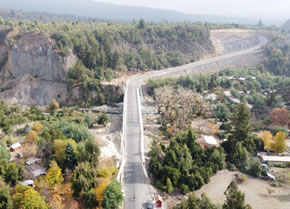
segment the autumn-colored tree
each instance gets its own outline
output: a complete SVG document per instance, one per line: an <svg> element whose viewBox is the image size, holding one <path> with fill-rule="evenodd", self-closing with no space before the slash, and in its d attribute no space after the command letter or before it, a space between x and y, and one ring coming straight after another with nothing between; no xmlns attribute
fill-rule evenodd
<svg viewBox="0 0 290 209"><path fill-rule="evenodd" d="M277 125L283 126L287 126L289 122L289 113L287 109L287 108L283 107L285 108L277 108L273 109L271 113L270 112L270 117L272 124Z"/></svg>
<svg viewBox="0 0 290 209"><path fill-rule="evenodd" d="M63 178L61 170L56 161L51 161L49 170L48 171L44 178L44 179L48 184L51 187L55 186L54 185L62 183L64 179Z"/></svg>
<svg viewBox="0 0 290 209"><path fill-rule="evenodd" d="M58 161L58 162L62 162L66 156L66 150L67 144L69 144L70 143L73 148L73 149L76 153L77 147L77 143L72 139L68 139L62 140L64 139L58 139L60 140L55 140L54 143L54 148L56 157Z"/></svg>
<svg viewBox="0 0 290 209"><path fill-rule="evenodd" d="M96 189L96 194L99 206L101 208L104 197L104 192L106 188L109 183L109 181L105 179L101 181L103 182L99 184Z"/></svg>
<svg viewBox="0 0 290 209"><path fill-rule="evenodd" d="M39 137L35 131L33 130L29 131L29 132L26 136L26 142L34 144L34 143L38 143L37 142L39 138Z"/></svg>
<svg viewBox="0 0 290 209"><path fill-rule="evenodd" d="M270 131L262 131L257 135L263 140L264 144L264 149L269 150L271 149L271 145L273 137Z"/></svg>
<svg viewBox="0 0 290 209"><path fill-rule="evenodd" d="M273 139L273 143L271 145L271 150L277 153L283 153L285 150L286 133L284 132L278 132Z"/></svg>
<svg viewBox="0 0 290 209"><path fill-rule="evenodd" d="M14 208L29 209L49 209L50 207L46 204L45 199L44 197L43 197L36 191L31 187L26 186L19 184L14 188L12 197L13 201Z"/></svg>
<svg viewBox="0 0 290 209"><path fill-rule="evenodd" d="M34 131L38 134L41 134L43 131L44 126L38 121L36 121L33 126L32 129Z"/></svg>
<svg viewBox="0 0 290 209"><path fill-rule="evenodd" d="M54 98L49 106L49 110L51 114L54 114L59 108L59 104Z"/></svg>

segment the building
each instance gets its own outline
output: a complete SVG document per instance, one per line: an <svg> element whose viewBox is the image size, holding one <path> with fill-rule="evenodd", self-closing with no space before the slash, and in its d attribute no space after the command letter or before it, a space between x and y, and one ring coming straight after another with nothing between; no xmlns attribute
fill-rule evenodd
<svg viewBox="0 0 290 209"><path fill-rule="evenodd" d="M25 164L28 166L30 166L41 161L41 159L35 158L31 158L27 161L26 162Z"/></svg>
<svg viewBox="0 0 290 209"><path fill-rule="evenodd" d="M32 172L32 173L34 177L34 178L45 175L47 173L45 169L39 169Z"/></svg>
<svg viewBox="0 0 290 209"><path fill-rule="evenodd" d="M216 139L214 138L216 137L210 136L202 136L204 141L205 146L218 146L219 145Z"/></svg>
<svg viewBox="0 0 290 209"><path fill-rule="evenodd" d="M16 143L10 146L10 150L11 152L15 152L21 149L21 144L20 143Z"/></svg>
<svg viewBox="0 0 290 209"><path fill-rule="evenodd" d="M289 163L290 161L290 157L288 156L259 156L259 158L260 158L262 162L280 162Z"/></svg>

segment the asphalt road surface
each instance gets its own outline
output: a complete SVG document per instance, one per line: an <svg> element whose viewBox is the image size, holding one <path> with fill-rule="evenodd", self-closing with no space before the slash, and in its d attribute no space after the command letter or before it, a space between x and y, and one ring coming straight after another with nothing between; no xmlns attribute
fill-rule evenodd
<svg viewBox="0 0 290 209"><path fill-rule="evenodd" d="M219 61L228 59L234 57L240 56L253 53L261 48L267 41L267 40L261 37L261 43L255 47L246 50L212 58L174 68L171 68L159 71L152 72L131 78L127 83L127 87L125 91L124 112L123 136L125 143L125 164L123 176L123 187L125 191L125 198L124 205L125 209L139 209L146 208L146 202L154 197L154 189L150 184L147 174L144 167L141 144L142 144L141 129L142 124L140 122L143 116L139 114L138 99L140 99L137 90L141 83L150 78L161 76L166 76L166 75L182 73L190 71L195 71L195 67L208 64Z"/></svg>

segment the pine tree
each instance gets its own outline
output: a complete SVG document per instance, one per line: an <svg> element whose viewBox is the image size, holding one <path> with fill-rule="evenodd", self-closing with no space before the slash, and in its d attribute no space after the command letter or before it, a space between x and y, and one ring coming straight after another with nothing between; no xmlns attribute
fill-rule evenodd
<svg viewBox="0 0 290 209"><path fill-rule="evenodd" d="M233 127L233 129L231 132L233 141L242 141L248 138L251 134L250 117L251 116L250 113L249 109L244 102L236 106L234 113L230 119L231 119L231 123Z"/></svg>
<svg viewBox="0 0 290 209"><path fill-rule="evenodd" d="M64 161L64 167L69 169L72 170L74 169L77 164L76 155L74 151L73 147L69 142L66 147L66 155Z"/></svg>
<svg viewBox="0 0 290 209"><path fill-rule="evenodd" d="M222 209L249 209L253 208L249 205L246 205L245 202L245 194L240 191L239 190L237 185L235 181L232 181L225 192L226 198L225 204L224 202Z"/></svg>
<svg viewBox="0 0 290 209"><path fill-rule="evenodd" d="M144 19L140 19L138 26L138 29L144 29L145 27L145 23Z"/></svg>

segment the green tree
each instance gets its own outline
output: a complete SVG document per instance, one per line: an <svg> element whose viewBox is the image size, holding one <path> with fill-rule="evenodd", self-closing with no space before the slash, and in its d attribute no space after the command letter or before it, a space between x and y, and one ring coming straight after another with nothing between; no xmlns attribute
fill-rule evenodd
<svg viewBox="0 0 290 209"><path fill-rule="evenodd" d="M124 198L123 196L123 192L121 190L121 186L115 179L114 181L110 183L107 187L104 192L104 199L102 205L103 209L118 209L121 204Z"/></svg>
<svg viewBox="0 0 290 209"><path fill-rule="evenodd" d="M167 178L166 185L166 189L168 194L171 194L174 190L173 186L172 185L170 178Z"/></svg>
<svg viewBox="0 0 290 209"><path fill-rule="evenodd" d="M5 159L10 160L10 153L5 147L0 144L0 159Z"/></svg>
<svg viewBox="0 0 290 209"><path fill-rule="evenodd" d="M62 183L64 179L63 178L61 170L58 165L56 161L51 161L50 163L50 167L44 178L44 179L48 184L51 188L52 187L56 184L58 184Z"/></svg>
<svg viewBox="0 0 290 209"><path fill-rule="evenodd" d="M243 103L239 104L235 107L234 113L230 119L231 119L231 123L233 127L233 129L231 132L233 141L242 141L249 137L251 133L250 118L251 115L250 114L249 108Z"/></svg>
<svg viewBox="0 0 290 209"><path fill-rule="evenodd" d="M249 168L247 172L248 174L256 177L260 177L262 172L262 169L261 164L258 158L252 158L248 161L250 161L249 164Z"/></svg>
<svg viewBox="0 0 290 209"><path fill-rule="evenodd" d="M204 192L201 196L201 200L199 202L199 209L217 209L217 208L209 199Z"/></svg>
<svg viewBox="0 0 290 209"><path fill-rule="evenodd" d="M90 129L91 128L92 128L94 124L94 121L90 116L86 115L84 121Z"/></svg>
<svg viewBox="0 0 290 209"><path fill-rule="evenodd" d="M98 206L98 202L95 189L91 188L93 189L91 189L87 192L84 193L83 198L85 204L85 208L88 209L94 209Z"/></svg>
<svg viewBox="0 0 290 209"><path fill-rule="evenodd" d="M79 197L81 193L88 192L91 188L95 187L96 182L97 172L96 168L92 167L89 162L80 162L75 168L73 177L72 181L72 185L73 193L74 197Z"/></svg>
<svg viewBox="0 0 290 209"><path fill-rule="evenodd" d="M13 207L13 200L12 202L10 187L5 184L1 179L0 182L0 209L12 209Z"/></svg>
<svg viewBox="0 0 290 209"><path fill-rule="evenodd" d="M145 27L145 23L144 19L140 19L138 25L138 29L144 29Z"/></svg>
<svg viewBox="0 0 290 209"><path fill-rule="evenodd" d="M66 156L66 149L68 144L70 144L73 148L74 151L78 150L77 149L77 143L72 139L64 139L66 140L60 139L56 139L58 140L54 140L54 149L56 157L60 165L60 163L62 163Z"/></svg>
<svg viewBox="0 0 290 209"><path fill-rule="evenodd" d="M243 163L249 158L249 154L246 148L242 146L242 144L241 142L237 142L235 145L235 146L231 154L231 160L239 169L243 168Z"/></svg>
<svg viewBox="0 0 290 209"><path fill-rule="evenodd" d="M235 181L232 181L225 192L226 198L226 200L224 204L223 205L223 209L251 209L251 207L250 205L246 205L245 200L245 194L240 191L239 190L237 185Z"/></svg>
<svg viewBox="0 0 290 209"><path fill-rule="evenodd" d="M76 155L74 151L73 147L69 142L66 147L66 151L65 151L66 153L63 164L65 168L67 168L71 170L75 170L74 169L77 164Z"/></svg>
<svg viewBox="0 0 290 209"><path fill-rule="evenodd" d="M16 164L14 163L9 163L9 164L6 171L4 176L5 182L11 184L11 185L15 185L18 180L20 179L19 176L19 170Z"/></svg>
<svg viewBox="0 0 290 209"><path fill-rule="evenodd" d="M109 121L110 120L109 116L105 113L103 113L98 119L98 124L106 126L106 125Z"/></svg>
<svg viewBox="0 0 290 209"><path fill-rule="evenodd" d="M226 122L228 119L230 115L230 111L226 105L224 104L218 104L216 107L216 118L217 118L222 122Z"/></svg>
<svg viewBox="0 0 290 209"><path fill-rule="evenodd" d="M266 100L265 96L259 93L257 93L253 95L253 101L254 107L259 108L263 108L265 104L265 98Z"/></svg>

